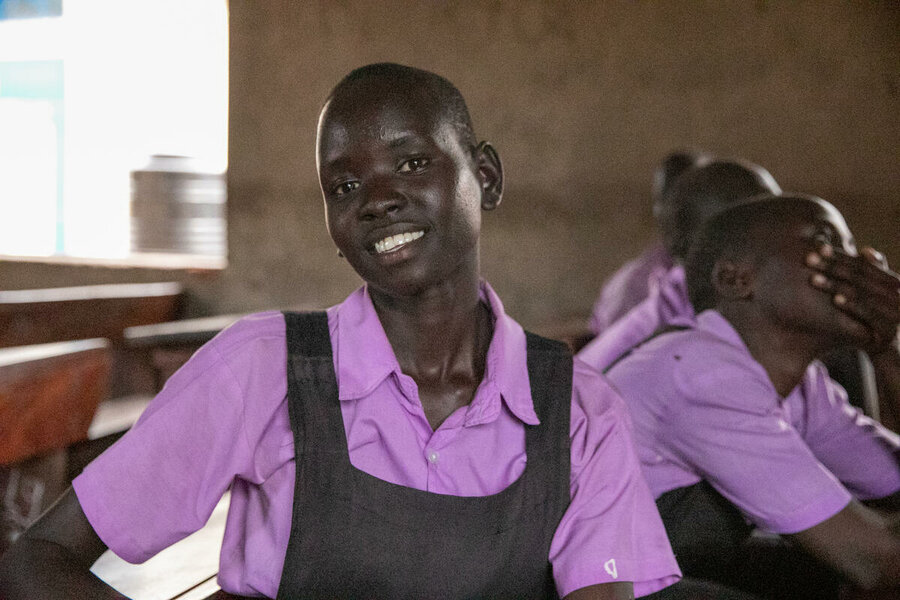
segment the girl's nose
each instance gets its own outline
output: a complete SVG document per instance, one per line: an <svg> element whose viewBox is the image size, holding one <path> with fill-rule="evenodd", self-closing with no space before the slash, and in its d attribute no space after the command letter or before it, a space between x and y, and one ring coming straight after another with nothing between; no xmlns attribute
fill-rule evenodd
<svg viewBox="0 0 900 600"><path fill-rule="evenodd" d="M405 203L406 199L403 195L391 182L388 178L377 181L372 181L364 191L365 195L365 199L360 212L361 218L368 220L382 218L388 214L399 211Z"/></svg>

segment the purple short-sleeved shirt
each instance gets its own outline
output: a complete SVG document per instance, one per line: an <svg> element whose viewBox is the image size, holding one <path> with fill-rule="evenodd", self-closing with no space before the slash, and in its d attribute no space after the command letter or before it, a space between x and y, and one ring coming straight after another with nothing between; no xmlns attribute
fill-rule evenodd
<svg viewBox="0 0 900 600"><path fill-rule="evenodd" d="M132 430L93 463L74 481L74 488L87 517L103 541L125 560L138 563L203 526L220 497L230 486L232 495L220 560L219 584L228 591L246 595L276 596L289 537L295 474L294 450L287 409L285 322L280 312L266 312L244 318L203 347L167 383ZM495 317L495 329L486 359L485 376L470 405L458 409L434 432L425 418L414 380L402 373L365 287L327 311L342 411L352 465L389 482L441 494L480 496L499 492L519 477L526 463L524 425L538 423L530 395L523 328L507 316L492 289L484 282L481 293ZM549 557L560 596L589 585L619 580L634 581L637 595L649 593L675 582L681 576L634 452L627 415L620 398L596 371L575 359L571 409L571 503L555 533Z"/></svg>
<svg viewBox="0 0 900 600"><path fill-rule="evenodd" d="M693 326L695 322L694 310L688 298L684 270L681 265L673 267L663 274L652 288L648 296L583 348L578 354L580 358L595 368L602 371L633 347L646 339L662 326Z"/></svg>
<svg viewBox="0 0 900 600"><path fill-rule="evenodd" d="M603 333L630 310L654 292L659 282L673 265L673 260L665 248L661 243L656 243L645 250L641 255L625 264L605 282L594 305L589 326L592 332L596 335Z"/></svg>
<svg viewBox="0 0 900 600"><path fill-rule="evenodd" d="M654 495L706 480L741 510L756 525L777 533L793 533L814 526L843 509L852 498L867 499L883 497L900 490L900 467L898 463L899 438L849 405L843 389L829 378L823 364L812 362L802 381L784 400L779 396L761 365L753 359L737 332L717 311L709 310L698 315L695 329L662 335L639 347L610 370L607 376L624 397L632 417L635 440L644 473Z"/></svg>

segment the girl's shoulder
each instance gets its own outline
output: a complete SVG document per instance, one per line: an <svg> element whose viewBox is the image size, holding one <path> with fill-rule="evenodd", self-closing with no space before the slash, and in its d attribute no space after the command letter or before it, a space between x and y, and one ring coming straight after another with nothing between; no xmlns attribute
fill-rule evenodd
<svg viewBox="0 0 900 600"><path fill-rule="evenodd" d="M269 340L273 342L283 342L285 338L285 323L283 313L279 311L271 310L262 312L253 313L242 316L218 333L206 346L214 349L223 355L239 350L249 342Z"/></svg>

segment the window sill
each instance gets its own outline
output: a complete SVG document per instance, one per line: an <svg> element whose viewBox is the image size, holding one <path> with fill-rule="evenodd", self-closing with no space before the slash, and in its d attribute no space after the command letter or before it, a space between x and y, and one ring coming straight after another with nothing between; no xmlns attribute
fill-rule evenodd
<svg viewBox="0 0 900 600"><path fill-rule="evenodd" d="M81 266L91 266L117 268L138 268L172 270L205 270L216 271L225 269L227 265L227 258L201 255L158 253L140 253L114 258L86 257L77 257L60 255L48 256L36 256L0 255L0 262L21 262Z"/></svg>

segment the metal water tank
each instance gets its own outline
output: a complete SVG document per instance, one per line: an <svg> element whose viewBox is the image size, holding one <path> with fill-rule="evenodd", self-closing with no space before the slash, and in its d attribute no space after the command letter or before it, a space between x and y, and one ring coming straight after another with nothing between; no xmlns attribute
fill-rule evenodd
<svg viewBox="0 0 900 600"><path fill-rule="evenodd" d="M194 159L182 156L154 155L145 167L131 172L131 251L135 253L173 253L223 257L226 253L225 192L225 174L204 172Z"/></svg>

